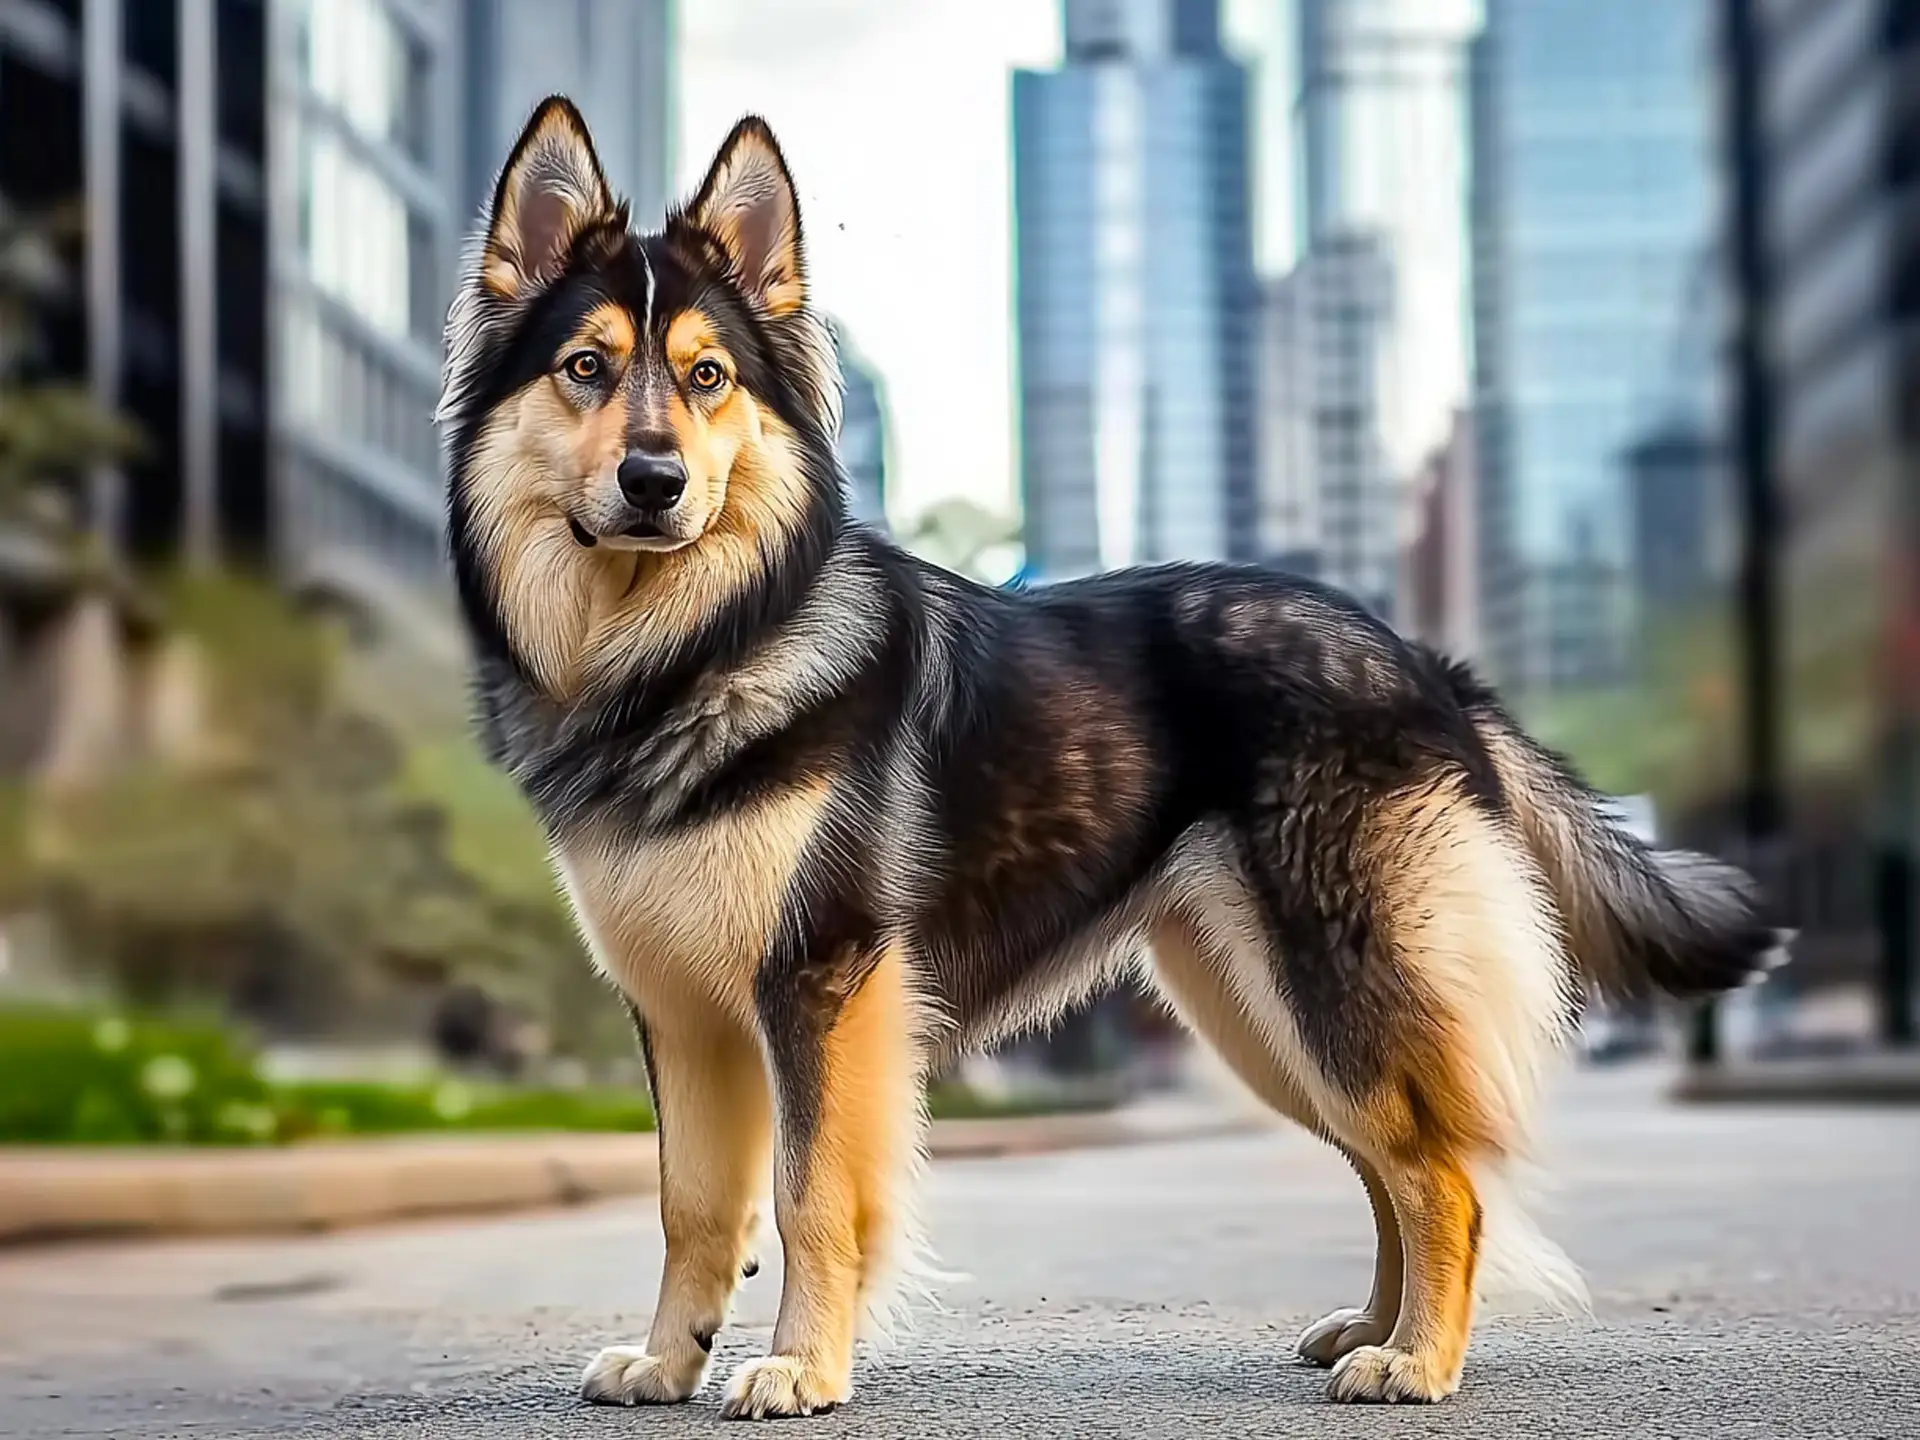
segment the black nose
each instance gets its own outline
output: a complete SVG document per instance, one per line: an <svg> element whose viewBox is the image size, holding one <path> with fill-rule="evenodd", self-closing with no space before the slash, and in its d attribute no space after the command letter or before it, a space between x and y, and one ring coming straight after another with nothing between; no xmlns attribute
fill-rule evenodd
<svg viewBox="0 0 1920 1440"><path fill-rule="evenodd" d="M675 504L684 492L687 484L687 470L677 454L660 454L635 450L630 451L618 467L617 478L621 490L630 503L642 509L665 509Z"/></svg>

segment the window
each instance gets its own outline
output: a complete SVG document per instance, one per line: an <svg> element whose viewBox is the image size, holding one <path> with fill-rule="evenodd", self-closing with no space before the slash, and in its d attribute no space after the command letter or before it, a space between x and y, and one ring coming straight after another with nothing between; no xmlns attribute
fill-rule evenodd
<svg viewBox="0 0 1920 1440"><path fill-rule="evenodd" d="M429 137L429 67L427 54L417 39L400 26L377 0L306 0L302 37L307 80L315 95L337 109L348 122L371 138L395 144L417 159L426 157Z"/></svg>

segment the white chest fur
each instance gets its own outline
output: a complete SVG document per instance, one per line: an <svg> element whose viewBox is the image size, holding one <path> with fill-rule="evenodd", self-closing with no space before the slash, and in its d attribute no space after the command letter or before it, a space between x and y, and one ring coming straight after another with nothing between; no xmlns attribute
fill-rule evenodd
<svg viewBox="0 0 1920 1440"><path fill-rule="evenodd" d="M718 817L653 838L620 843L592 833L570 837L554 848L554 865L598 966L646 1013L685 999L718 1006L746 1026L752 1023L752 980L774 936L786 899L829 798L828 785L811 782Z"/></svg>

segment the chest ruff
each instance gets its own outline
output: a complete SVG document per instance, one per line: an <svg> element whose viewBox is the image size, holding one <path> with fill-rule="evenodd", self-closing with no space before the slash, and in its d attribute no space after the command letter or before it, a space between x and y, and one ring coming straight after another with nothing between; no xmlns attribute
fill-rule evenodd
<svg viewBox="0 0 1920 1440"><path fill-rule="evenodd" d="M687 1002L717 1007L746 1027L753 1023L753 979L781 920L789 892L830 800L830 785L817 779L657 837L618 841L590 830L555 843L554 865L597 966L649 1015Z"/></svg>

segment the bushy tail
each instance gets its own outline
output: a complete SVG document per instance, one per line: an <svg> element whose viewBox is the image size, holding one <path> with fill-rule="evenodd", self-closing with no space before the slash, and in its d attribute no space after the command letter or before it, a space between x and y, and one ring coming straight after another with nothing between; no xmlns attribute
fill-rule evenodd
<svg viewBox="0 0 1920 1440"><path fill-rule="evenodd" d="M1604 997L1634 998L1655 990L1680 998L1708 997L1738 987L1778 962L1785 937L1762 920L1756 884L1742 870L1697 852L1654 850L1606 819L1594 794L1559 757L1527 736L1464 666L1447 665L1448 679L1487 747L1526 844L1545 874L1565 924L1575 966Z"/></svg>

